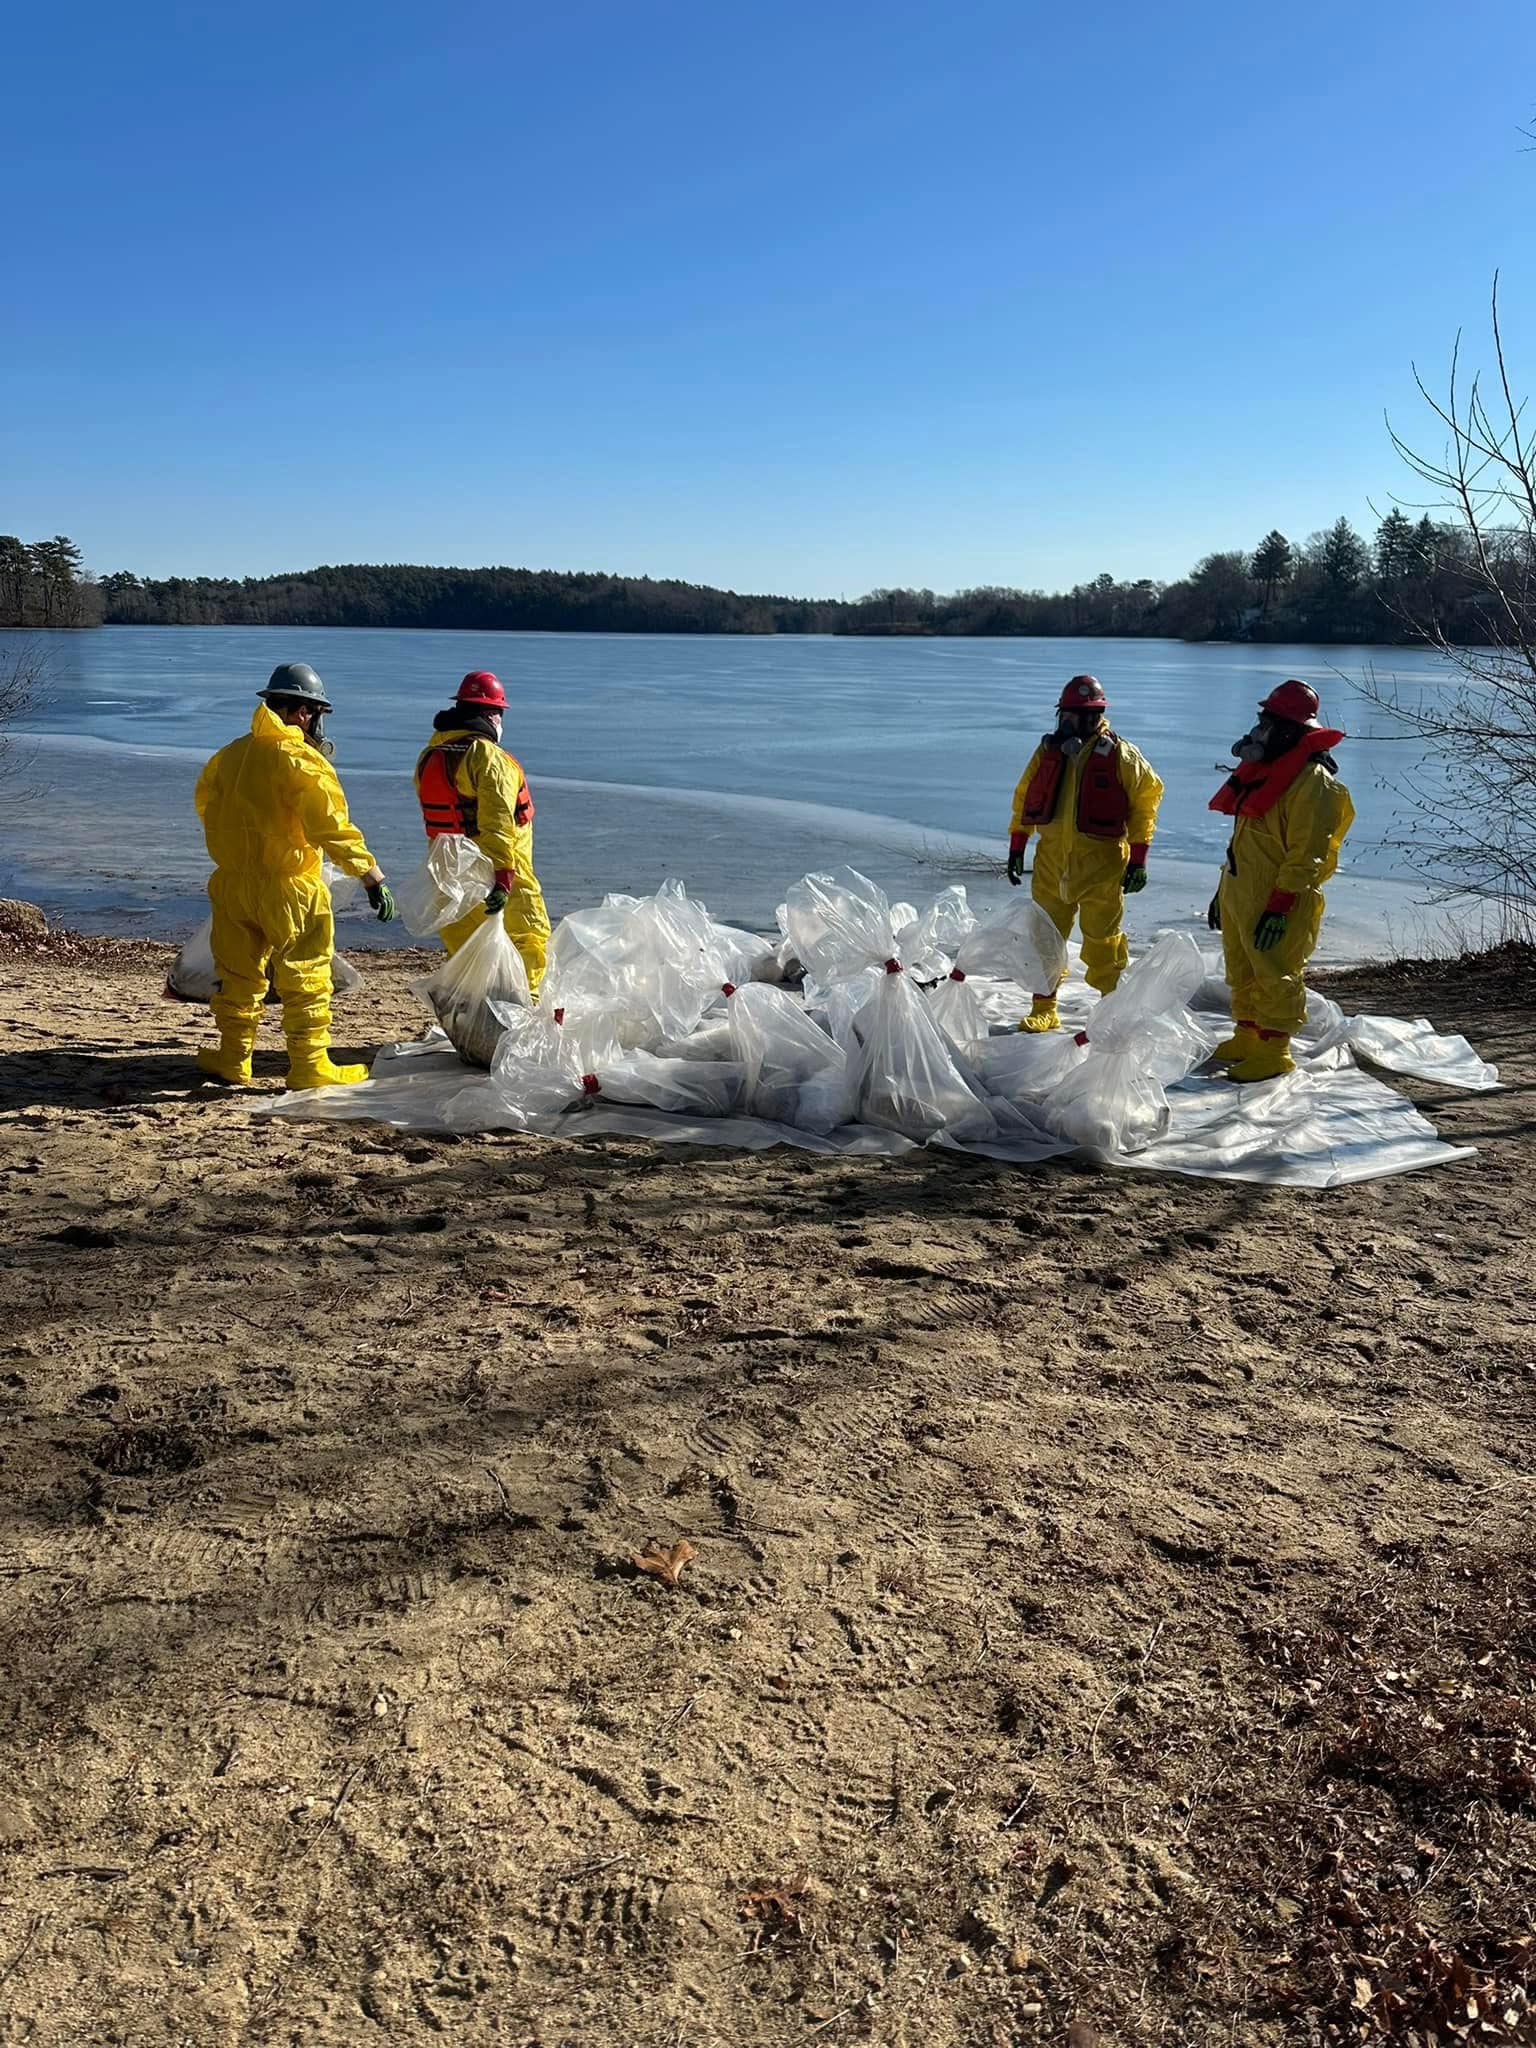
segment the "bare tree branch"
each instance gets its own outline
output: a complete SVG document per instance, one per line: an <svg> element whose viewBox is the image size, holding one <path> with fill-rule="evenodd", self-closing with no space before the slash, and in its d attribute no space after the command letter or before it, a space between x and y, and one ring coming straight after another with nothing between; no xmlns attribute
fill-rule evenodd
<svg viewBox="0 0 1536 2048"><path fill-rule="evenodd" d="M1499 900L1509 929L1528 934L1536 923L1536 439L1524 429L1525 402L1517 398L1501 326L1496 275L1491 298L1491 331L1499 397L1497 417L1490 410L1479 375L1462 381L1462 335L1455 338L1444 399L1437 397L1414 366L1415 387L1449 439L1438 457L1412 446L1387 422L1393 447L1409 469L1437 495L1432 509L1448 517L1462 557L1465 592L1449 609L1471 608L1488 644L1472 644L1464 622L1435 610L1415 616L1402 601L1395 608L1411 629L1449 664L1447 686L1422 686L1410 697L1399 685L1366 678L1365 694L1424 747L1421 766L1405 771L1396 785L1407 806L1407 825L1397 843L1425 877L1445 891L1478 890Z"/></svg>

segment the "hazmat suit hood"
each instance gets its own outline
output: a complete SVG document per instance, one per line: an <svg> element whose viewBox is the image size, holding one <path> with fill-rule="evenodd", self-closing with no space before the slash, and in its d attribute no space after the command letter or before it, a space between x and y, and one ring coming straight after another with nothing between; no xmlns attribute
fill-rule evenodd
<svg viewBox="0 0 1536 2048"><path fill-rule="evenodd" d="M500 744L500 729L498 721L489 713L466 706L455 704L436 714L433 721L434 733L463 732Z"/></svg>

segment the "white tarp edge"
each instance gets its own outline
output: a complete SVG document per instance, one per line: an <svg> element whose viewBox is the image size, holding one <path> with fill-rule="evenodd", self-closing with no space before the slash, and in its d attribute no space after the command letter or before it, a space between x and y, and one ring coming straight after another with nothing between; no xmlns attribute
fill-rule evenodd
<svg viewBox="0 0 1536 2048"><path fill-rule="evenodd" d="M1297 1040L1298 1069L1279 1081L1239 1089L1220 1077L1193 1075L1167 1091L1173 1119L1166 1134L1136 1154L1092 1154L1107 1166L1323 1190L1472 1157L1473 1149L1447 1144L1413 1103L1356 1065L1352 1046L1425 1079L1479 1092L1498 1085L1496 1075L1463 1040L1394 1019L1362 1016L1332 1027L1313 1045ZM457 1059L440 1030L379 1053L369 1084L284 1095L262 1108L271 1115L379 1122L410 1130L462 1131L465 1090L479 1090L486 1100L486 1130L497 1129L492 1089ZM689 1117L595 1101L540 1122L546 1133L572 1138L605 1136L753 1151L785 1146L822 1155L895 1156L917 1147L893 1131L848 1124L826 1137L748 1117ZM1017 1111L1015 1130L987 1142L966 1145L941 1132L934 1146L1027 1165L1074 1150ZM459 1102L459 1116L451 1126L442 1113L450 1100Z"/></svg>

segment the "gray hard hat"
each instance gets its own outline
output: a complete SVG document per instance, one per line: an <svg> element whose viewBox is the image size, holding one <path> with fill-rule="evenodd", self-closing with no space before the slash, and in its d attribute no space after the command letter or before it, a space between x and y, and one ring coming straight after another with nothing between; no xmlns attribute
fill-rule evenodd
<svg viewBox="0 0 1536 2048"><path fill-rule="evenodd" d="M266 686L258 695L263 701L277 698L314 704L321 712L333 710L318 674L306 662L282 663L273 670Z"/></svg>

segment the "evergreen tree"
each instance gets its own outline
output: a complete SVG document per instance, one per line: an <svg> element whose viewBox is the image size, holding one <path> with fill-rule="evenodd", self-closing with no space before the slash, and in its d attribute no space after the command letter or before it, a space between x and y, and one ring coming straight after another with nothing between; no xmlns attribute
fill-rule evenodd
<svg viewBox="0 0 1536 2048"><path fill-rule="evenodd" d="M1293 553L1290 542L1278 529L1271 529L1254 553L1251 564L1251 575L1263 588L1262 608L1266 612L1270 609L1277 588L1290 580L1293 569Z"/></svg>
<svg viewBox="0 0 1536 2048"><path fill-rule="evenodd" d="M1346 518L1341 516L1324 534L1322 553L1323 571L1331 592L1337 596L1344 596L1354 591L1362 580L1367 566L1368 554L1365 543Z"/></svg>
<svg viewBox="0 0 1536 2048"><path fill-rule="evenodd" d="M1393 586L1415 573L1418 563L1414 526L1400 509L1393 508L1379 524L1375 544L1376 574L1382 585Z"/></svg>
<svg viewBox="0 0 1536 2048"><path fill-rule="evenodd" d="M17 536L0 535L0 626L16 627L28 624L31 594L32 568L29 551Z"/></svg>

